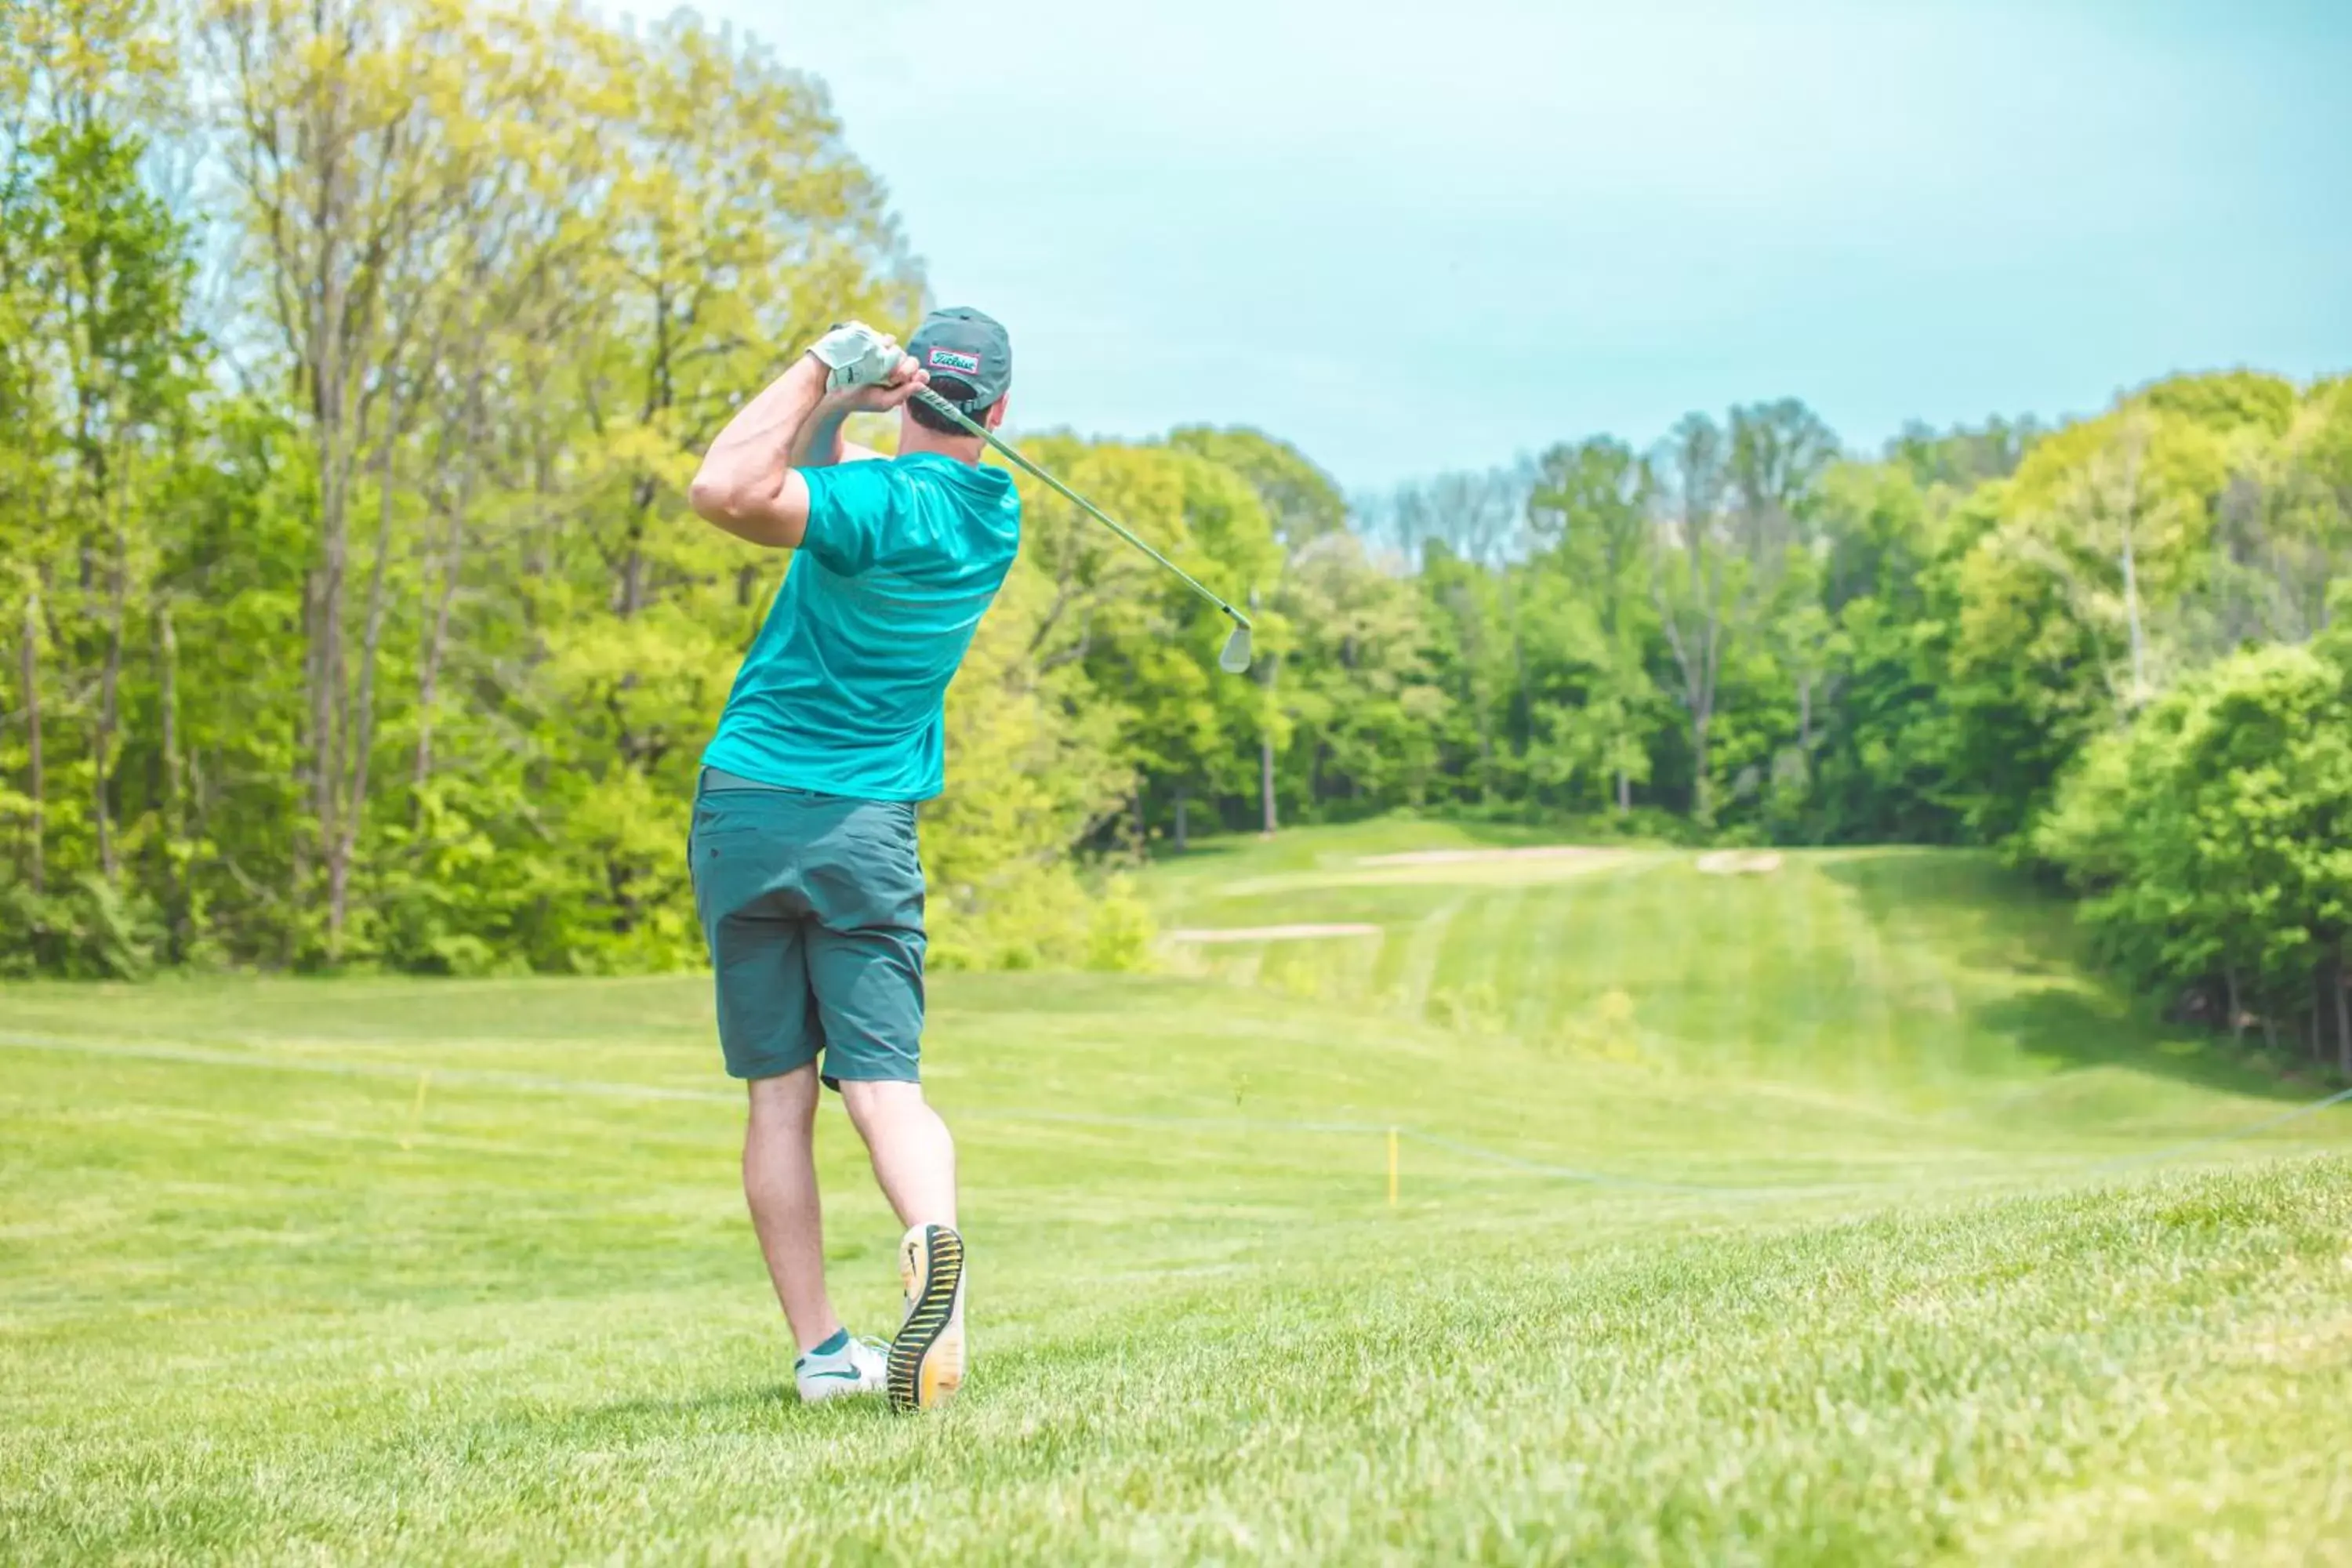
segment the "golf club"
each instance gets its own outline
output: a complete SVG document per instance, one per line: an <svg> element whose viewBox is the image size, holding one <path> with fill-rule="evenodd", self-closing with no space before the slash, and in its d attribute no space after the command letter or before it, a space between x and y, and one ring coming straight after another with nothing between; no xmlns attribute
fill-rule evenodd
<svg viewBox="0 0 2352 1568"><path fill-rule="evenodd" d="M1246 673L1253 660L1251 619L1139 537L968 416L949 400L926 387L913 394L928 406L948 417L1021 468L1070 500L1178 578L1230 618L1234 626L1218 658L1219 668L1231 674Z"/></svg>

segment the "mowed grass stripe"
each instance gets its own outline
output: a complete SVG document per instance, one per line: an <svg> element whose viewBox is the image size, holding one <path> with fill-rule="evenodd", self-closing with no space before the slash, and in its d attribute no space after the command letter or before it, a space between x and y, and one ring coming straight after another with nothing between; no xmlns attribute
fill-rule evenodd
<svg viewBox="0 0 2352 1568"><path fill-rule="evenodd" d="M1456 892L1436 902L1413 928L1408 943L1402 989L1402 1015L1418 1023L1427 1019L1444 952L1457 920L1471 901L1471 896Z"/></svg>
<svg viewBox="0 0 2352 1568"><path fill-rule="evenodd" d="M1793 963L1820 952L1831 942L1827 932L1839 923L1837 890L1827 877L1787 877L1782 919L1788 921L1788 942L1780 962ZM1830 1026L1830 996L1842 975L1815 965L1805 984L1813 994L1811 1005L1801 1009L1792 1022L1792 1038L1808 1060L1818 1060L1837 1047L1837 1037Z"/></svg>
<svg viewBox="0 0 2352 1568"><path fill-rule="evenodd" d="M1575 881L1570 879L1543 888L1524 914L1525 923L1513 962L1523 970L1543 970L1560 963L1563 940L1579 910ZM1523 1040L1548 1045L1562 1040L1567 1021L1558 994L1550 989L1507 982L1496 987L1510 1026Z"/></svg>

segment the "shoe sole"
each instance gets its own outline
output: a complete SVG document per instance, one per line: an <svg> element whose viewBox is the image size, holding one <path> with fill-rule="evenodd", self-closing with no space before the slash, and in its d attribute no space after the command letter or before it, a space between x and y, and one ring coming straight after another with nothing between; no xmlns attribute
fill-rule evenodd
<svg viewBox="0 0 2352 1568"><path fill-rule="evenodd" d="M887 1392L894 1409L911 1413L940 1404L960 1386L963 1368L933 1354L953 1324L964 1266L961 1237L944 1226L927 1226L919 1247L908 1247L902 1256L902 1284L913 1305L891 1345L887 1361Z"/></svg>

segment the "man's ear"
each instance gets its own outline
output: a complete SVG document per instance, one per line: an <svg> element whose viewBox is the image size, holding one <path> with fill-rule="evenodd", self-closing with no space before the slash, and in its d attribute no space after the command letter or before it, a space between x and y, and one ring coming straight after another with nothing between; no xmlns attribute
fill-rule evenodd
<svg viewBox="0 0 2352 1568"><path fill-rule="evenodd" d="M984 417L984 427L993 432L1001 426L1004 419L1010 394L996 400Z"/></svg>

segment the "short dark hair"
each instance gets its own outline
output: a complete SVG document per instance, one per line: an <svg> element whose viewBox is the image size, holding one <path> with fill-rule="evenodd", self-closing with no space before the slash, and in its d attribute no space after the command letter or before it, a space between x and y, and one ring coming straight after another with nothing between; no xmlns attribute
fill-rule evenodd
<svg viewBox="0 0 2352 1568"><path fill-rule="evenodd" d="M976 391L970 384L953 376L933 376L929 384L930 389L965 412L974 422L985 425L987 414L992 404L975 408L969 405ZM970 432L919 399L908 401L905 406L917 424L928 430L944 435L969 436Z"/></svg>

